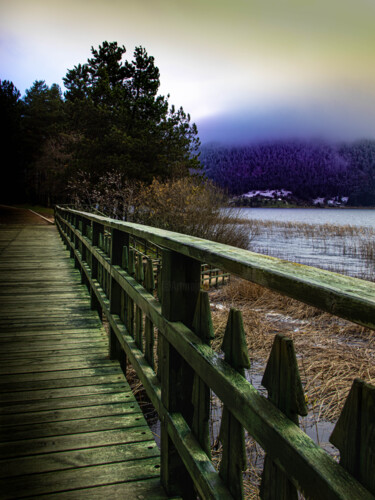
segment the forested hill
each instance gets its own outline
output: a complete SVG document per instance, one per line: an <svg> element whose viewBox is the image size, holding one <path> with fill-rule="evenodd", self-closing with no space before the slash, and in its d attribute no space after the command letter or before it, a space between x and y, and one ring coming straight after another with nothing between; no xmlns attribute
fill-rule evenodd
<svg viewBox="0 0 375 500"><path fill-rule="evenodd" d="M291 190L293 198L308 203L317 198L348 197L348 206L375 206L375 140L363 140L351 143L331 144L319 141L279 141L231 147L215 145L202 145L200 158L207 176L231 195L239 195L257 190Z"/></svg>

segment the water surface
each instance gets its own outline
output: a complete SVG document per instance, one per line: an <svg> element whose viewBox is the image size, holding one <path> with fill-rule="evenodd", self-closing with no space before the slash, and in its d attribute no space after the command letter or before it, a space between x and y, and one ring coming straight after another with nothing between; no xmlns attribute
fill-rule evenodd
<svg viewBox="0 0 375 500"><path fill-rule="evenodd" d="M297 222L309 224L322 224L345 225L362 226L375 228L375 209L344 209L330 208L326 209L312 208L244 208L238 208L241 217L250 219L285 222Z"/></svg>

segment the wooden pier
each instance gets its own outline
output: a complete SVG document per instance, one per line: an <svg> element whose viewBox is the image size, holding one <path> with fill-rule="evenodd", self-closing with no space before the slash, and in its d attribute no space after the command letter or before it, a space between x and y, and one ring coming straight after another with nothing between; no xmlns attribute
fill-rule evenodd
<svg viewBox="0 0 375 500"><path fill-rule="evenodd" d="M290 500L302 493L308 498L319 500L375 500L374 462L375 385L356 378L329 440L341 454L339 463L317 444L299 426L299 417L308 412L292 338L276 334L262 381L269 397L258 392L245 377L249 356L240 310L230 309L222 345L223 357L209 346L214 334L208 293L202 289L202 263L260 285L375 331L375 284L178 233L109 218L62 207L55 207L56 227L41 219L24 226L20 212L0 208L0 499L44 498L71 499L160 499L164 498L245 500L244 473L247 464L245 430L266 452L260 486L260 497ZM123 374L131 364L160 418L160 452ZM219 419L220 463L211 456L211 391L224 407ZM155 269L152 252L159 253L160 263ZM99 316L106 316L108 335Z"/></svg>
<svg viewBox="0 0 375 500"><path fill-rule="evenodd" d="M82 285L80 272L73 268L68 252L64 249L55 226L36 220L26 225L18 224L23 221L19 213L15 212L14 224L0 224L0 424L0 498L69 498L73 499L96 498L157 499L167 498L160 484L160 460L158 447L117 361L110 360L108 354L108 337L97 314L90 307L90 297L86 287Z"/></svg>

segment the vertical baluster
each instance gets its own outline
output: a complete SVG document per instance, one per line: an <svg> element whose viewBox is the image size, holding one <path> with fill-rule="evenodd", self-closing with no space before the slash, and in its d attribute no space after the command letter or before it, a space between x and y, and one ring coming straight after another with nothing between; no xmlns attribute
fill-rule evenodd
<svg viewBox="0 0 375 500"><path fill-rule="evenodd" d="M154 368L154 326L151 320L146 316L145 321L145 358L152 368ZM145 287L148 292L152 293L155 288L155 282L153 268L153 262L149 257L146 264L145 281Z"/></svg>
<svg viewBox="0 0 375 500"><path fill-rule="evenodd" d="M243 484L243 472L246 468L246 454L244 433L244 429L238 421L224 405L221 425L219 437L223 447L222 458L220 465L219 474L227 485L235 500L243 499L244 495ZM244 368L249 368L250 364L243 325L241 312L235 309L231 309L229 315L222 346L225 357L225 361L244 377Z"/></svg>
<svg viewBox="0 0 375 500"><path fill-rule="evenodd" d="M111 234L111 248L110 252L111 258L111 266L120 266L122 262L123 248L127 246L129 242L129 235L122 231L116 229L112 229ZM110 332L109 353L111 359L118 359L124 372L126 372L127 360L126 355L121 346L112 327L110 327ZM110 275L110 312L115 315L120 316L121 312L121 288L117 281Z"/></svg>
<svg viewBox="0 0 375 500"><path fill-rule="evenodd" d="M123 323L126 325L127 300L127 296L126 292L122 289L121 290L121 306L120 317ZM121 265L122 269L127 270L128 268L128 246L124 245L123 248L122 252Z"/></svg>
<svg viewBox="0 0 375 500"><path fill-rule="evenodd" d="M92 224L92 247L98 248L100 244L100 236L103 230L103 226L98 223L94 222ZM97 280L100 284L100 278L101 266L96 258L92 256L91 276L93 280ZM97 310L100 317L102 316L102 309L99 302L93 289L91 291L91 307L93 310Z"/></svg>
<svg viewBox="0 0 375 500"><path fill-rule="evenodd" d="M135 307L135 341L139 349L143 352L143 316L141 308L137 304ZM142 256L139 252L137 256L136 269L136 278L138 283L142 284L144 278L143 261Z"/></svg>
<svg viewBox="0 0 375 500"><path fill-rule="evenodd" d="M162 303L162 263L158 265L157 280L157 296L160 303Z"/></svg>
<svg viewBox="0 0 375 500"><path fill-rule="evenodd" d="M351 389L340 416L330 438L330 442L340 450L340 464L375 496L375 386L369 384L359 379L355 379L352 385Z"/></svg>
<svg viewBox="0 0 375 500"><path fill-rule="evenodd" d="M268 390L268 399L278 408L291 420L298 425L299 421L298 415L307 415L307 412L303 390L294 349L293 341L279 333L275 338L271 352L262 381L262 385ZM298 491L283 472L279 469L270 456L266 454L260 491L261 498L264 500L278 499L283 500L292 500L298 498Z"/></svg>
<svg viewBox="0 0 375 500"><path fill-rule="evenodd" d="M162 261L159 261L157 268L157 297L160 303L162 304ZM161 353L162 347L162 341L160 333L158 329L157 334L157 360L158 358L157 375L160 380L161 378L161 369L162 351Z"/></svg>
<svg viewBox="0 0 375 500"><path fill-rule="evenodd" d="M202 448L210 458L211 456L211 451L209 429L210 405L210 389L195 372L194 377L192 400L194 407L194 412L193 416L192 429ZM193 332L206 344L210 345L211 341L214 337L212 321L208 293L200 291L195 311L192 328Z"/></svg>
<svg viewBox="0 0 375 500"><path fill-rule="evenodd" d="M128 295L127 300L127 305L126 316L126 327L129 334L134 337L134 302ZM133 248L129 250L128 272L130 276L135 277L135 252Z"/></svg>
<svg viewBox="0 0 375 500"><path fill-rule="evenodd" d="M193 259L169 250L163 250L162 263L162 314L168 321L182 321L186 326L191 327L195 308L200 288L200 263ZM163 336L159 335L160 354L159 363L161 370L161 393L162 403L168 412L180 412L190 427L193 418L192 392L193 374L192 370L178 353ZM196 495L192 481L168 434L167 425L162 421L161 428L161 481L169 495L183 495L184 499L195 499Z"/></svg>

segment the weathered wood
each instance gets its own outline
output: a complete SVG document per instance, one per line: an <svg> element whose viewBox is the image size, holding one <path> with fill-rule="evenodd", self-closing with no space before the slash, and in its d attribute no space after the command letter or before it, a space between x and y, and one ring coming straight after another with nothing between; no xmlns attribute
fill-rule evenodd
<svg viewBox="0 0 375 500"><path fill-rule="evenodd" d="M68 490L81 499L81 492L92 490L104 492L108 483L118 483L125 498L131 498L136 483L146 498L167 498L151 478L158 480L160 472L158 451L146 422L117 362L108 360L106 334L101 323L89 306L89 295L83 286L77 270L73 270L69 255L61 246L54 227L42 234L35 228L19 235L8 247L6 266L0 265L1 300L0 305L0 350L2 357L0 368L0 498L19 498L25 495L36 497L62 495ZM84 218L77 217L75 221L79 226L79 233L70 232L74 260L85 282L94 290L93 294L97 300L97 280L92 278L89 265L95 258L91 259L87 244L89 237ZM109 272L97 261L103 269L102 282L109 292ZM41 264L37 264L39 249Z"/></svg>
<svg viewBox="0 0 375 500"><path fill-rule="evenodd" d="M330 442L340 450L340 464L356 478L371 492L375 495L375 387L359 379L355 379L341 414L330 438Z"/></svg>
<svg viewBox="0 0 375 500"><path fill-rule="evenodd" d="M195 372L194 377L192 399L194 410L192 425L192 429L207 457L211 457L211 450L209 428L210 406L210 389ZM207 292L201 291L198 297L193 321L192 330L205 344L210 345L211 341L214 337L212 321L210 309L209 298Z"/></svg>
<svg viewBox="0 0 375 500"><path fill-rule="evenodd" d="M109 483L108 478L111 477L111 482L129 482L142 479L146 479L158 477L160 470L160 462L158 458L151 457L139 460L127 461L114 464L109 464L87 467L80 467L73 469L14 477L15 478L0 479L0 489L7 494L2 498L18 498L26 490L30 496L38 496L53 492L62 492L69 489L72 490L83 488L90 486L105 485Z"/></svg>
<svg viewBox="0 0 375 500"><path fill-rule="evenodd" d="M145 357L148 362L153 369L154 367L154 325L150 319L146 314L145 321ZM148 292L152 294L155 288L155 280L154 276L153 263L151 259L147 259L146 265L145 278L145 288Z"/></svg>
<svg viewBox="0 0 375 500"><path fill-rule="evenodd" d="M239 500L244 498L243 481L243 472L246 468L247 461L245 443L244 428L224 403L219 438L223 447L219 472L225 483L226 483L234 498ZM222 346L226 362L236 370L240 375L244 377L244 369L250 367L250 362L246 342L241 312L235 309L231 309L229 315Z"/></svg>
<svg viewBox="0 0 375 500"><path fill-rule="evenodd" d="M123 256L123 249L129 246L129 234L113 229L112 228L110 241L111 245L110 256L111 254L111 266L122 264ZM122 308L122 289L116 280L110 275L110 295L111 313L120 315ZM110 329L109 342L109 354L111 359L118 359L125 374L126 372L127 362L125 354L120 347L115 334L112 329Z"/></svg>
<svg viewBox="0 0 375 500"><path fill-rule="evenodd" d="M181 321L191 327L200 286L200 263L170 251L163 250L162 259L162 314L168 321ZM189 426L192 422L193 408L191 400L192 394L193 373L190 367L185 363L183 359L164 337L159 336L161 360L161 396L162 402L168 412L181 412ZM161 480L168 494L172 495L183 494L185 498L194 498L195 494L192 481L169 435L166 423L162 421L161 432Z"/></svg>
<svg viewBox="0 0 375 500"><path fill-rule="evenodd" d="M130 335L134 336L134 319L135 321L134 312L134 303L131 297L127 297L126 302L126 326L130 334ZM130 276L135 276L135 253L134 249L130 249L129 252L128 272Z"/></svg>
<svg viewBox="0 0 375 500"><path fill-rule="evenodd" d="M118 483L110 485L92 487L70 491L66 491L62 493L52 494L48 494L43 497L47 500L77 500L78 497L81 500L102 500L105 498L113 499L114 500L133 499L164 500L167 498L161 488L159 478L141 480L140 482L136 481L124 483Z"/></svg>
<svg viewBox="0 0 375 500"><path fill-rule="evenodd" d="M2 415L2 426L15 425L37 424L80 419L104 417L119 415L124 415L128 413L133 414L139 412L138 406L130 397L127 402L121 401L114 403L99 404L85 407L73 408L52 409L43 411L18 412L18 408L14 408L14 414ZM20 411L23 410L21 406Z"/></svg>
<svg viewBox="0 0 375 500"><path fill-rule="evenodd" d="M135 310L135 340L138 347L143 352L143 318L142 309L136 305ZM143 284L144 277L143 262L141 254L138 253L136 263L136 279L139 284Z"/></svg>
<svg viewBox="0 0 375 500"><path fill-rule="evenodd" d="M166 316L155 299L124 271L111 266L108 258L94 247L92 251L107 273L109 272L129 296L160 331L161 345L167 340L170 355L172 347L194 370L224 402L237 421L248 430L271 456L278 467L289 476L294 485L301 487L309 497L318 491L321 498L372 498L368 492L316 445L275 407L259 395L246 380L233 370L229 369L227 363L219 358L183 324L178 322L180 318ZM296 266L217 244L156 229L132 224L124 224L105 218L93 219L89 220L99 220L108 228L124 230L133 236L142 237L186 256L205 261L219 268L233 272L244 277L342 316L347 317L361 324L373 325L374 307L373 292L357 280L348 279L302 266ZM120 317L109 312L108 319L122 346L137 369L138 375L144 383L161 415L163 422L170 422L175 413L171 413L159 399L157 380L142 354L121 325ZM191 457L193 464L197 463L192 455L184 456L187 447L182 445L177 432L173 442L186 467ZM105 310L110 310L100 286L95 291ZM160 356L161 365L171 365L171 356ZM167 296L166 311L172 311L171 303L178 300ZM68 230L75 235L80 233L68 223ZM80 253L74 250L74 256L80 261ZM357 307L357 311L352 315L351 305ZM90 247L90 243L83 238L82 243ZM82 269L88 276L89 271L82 265ZM166 297L163 292L162 303Z"/></svg>
<svg viewBox="0 0 375 500"><path fill-rule="evenodd" d="M134 457L141 459L153 457L158 457L159 453L155 441L140 442L112 445L107 446L54 453L49 453L38 457L36 461L35 456L29 457L22 457L10 459L1 466L0 473L0 478L5 478L20 476L20 470L27 474L41 474L41 473L61 470L62 466L66 469L72 469L78 467L86 467L134 460Z"/></svg>
<svg viewBox="0 0 375 500"><path fill-rule="evenodd" d="M268 399L288 417L293 422L298 425L298 415L307 415L305 400L296 357L292 340L287 338L279 333L275 338L271 352L262 381L262 385L268 390ZM285 474L274 464L270 455L266 453L260 491L260 495L263 500L271 500L275 499L286 500L298 499L298 491Z"/></svg>
<svg viewBox="0 0 375 500"><path fill-rule="evenodd" d="M258 254L226 245L160 229L127 222L120 221L84 213L89 220L105 223L108 227L121 229L137 237L146 239L151 243L176 251L234 274L331 313L362 325L375 329L375 283L370 282L275 258ZM63 214L65 209L60 209Z"/></svg>
<svg viewBox="0 0 375 500"><path fill-rule="evenodd" d="M177 323L166 322L161 312L160 304L149 294L144 291L135 280L113 269L117 279L127 292L142 308L151 317L154 324L163 331L163 335L189 362L202 379L208 384L219 398L226 402L231 411L242 424L264 449L275 451L277 465L288 474L294 484L299 487L302 477L304 482L304 491L312 497L318 488L321 498L362 498L371 498L373 497L339 467L332 459L298 428L284 432L288 425L288 421L269 407L264 399L240 376L236 376L236 372L229 372L226 364L208 348L201 345L199 339L188 329ZM153 384L149 384L147 378L142 376L143 364L137 373L152 396ZM111 324L120 333L119 327L115 321ZM126 352L131 356L134 348ZM154 404L158 405L158 399L153 399ZM132 358L132 365L136 359Z"/></svg>

